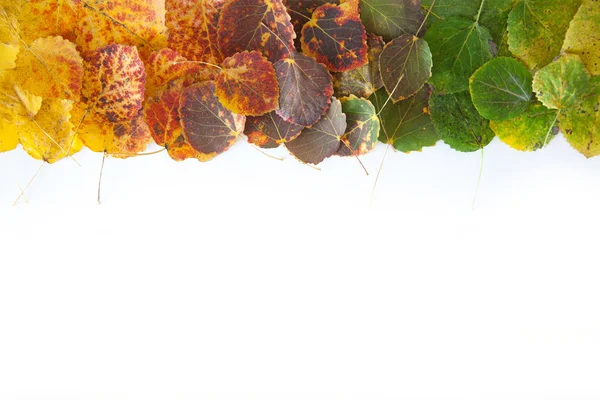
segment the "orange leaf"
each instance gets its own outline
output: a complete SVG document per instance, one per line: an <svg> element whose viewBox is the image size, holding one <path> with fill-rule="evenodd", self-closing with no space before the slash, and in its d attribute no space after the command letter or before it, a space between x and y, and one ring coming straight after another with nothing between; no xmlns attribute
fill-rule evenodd
<svg viewBox="0 0 600 400"><path fill-rule="evenodd" d="M223 68L216 81L216 93L221 103L227 108L237 114L259 116L278 108L279 92L277 77L273 65L257 51L238 53L224 60L222 64Z"/></svg>

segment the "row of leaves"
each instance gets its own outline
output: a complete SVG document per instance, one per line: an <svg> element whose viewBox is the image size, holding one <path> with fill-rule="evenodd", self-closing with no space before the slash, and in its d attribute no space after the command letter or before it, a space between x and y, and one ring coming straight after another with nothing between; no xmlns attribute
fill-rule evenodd
<svg viewBox="0 0 600 400"><path fill-rule="evenodd" d="M227 150L243 132L250 143L267 149L283 145L302 162L316 164L331 156L360 156L373 149L379 140L403 152L419 151L442 140L458 151L477 151L497 137L517 150L530 151L542 148L561 130L574 148L589 158L600 153L600 0L346 0L133 0L0 0L0 151L12 150L20 144L31 156L52 163L78 152L83 146L118 158L140 154L152 139L176 160L194 158L204 162Z"/></svg>

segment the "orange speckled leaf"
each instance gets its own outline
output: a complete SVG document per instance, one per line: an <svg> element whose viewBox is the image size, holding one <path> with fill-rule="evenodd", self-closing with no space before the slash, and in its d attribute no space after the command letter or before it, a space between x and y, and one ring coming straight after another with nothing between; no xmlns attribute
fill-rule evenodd
<svg viewBox="0 0 600 400"><path fill-rule="evenodd" d="M274 66L277 74L280 90L280 108L276 111L286 121L305 126L310 126L317 122L326 111L329 105L333 89L332 77L324 66L313 59L295 51L286 59L278 61Z"/></svg>
<svg viewBox="0 0 600 400"><path fill-rule="evenodd" d="M40 37L55 36L60 36L70 41L75 41L79 15L83 10L81 0L28 0L23 3L20 18L22 34L23 40L28 44Z"/></svg>
<svg viewBox="0 0 600 400"><path fill-rule="evenodd" d="M27 50L21 51L17 60L17 66L14 72L14 79L22 88L35 95L45 98L55 98L79 101L82 86L83 68L83 61L76 49L74 44L60 37L48 37L38 39L31 43Z"/></svg>
<svg viewBox="0 0 600 400"><path fill-rule="evenodd" d="M216 80L216 94L222 104L228 109L238 114L244 115L259 116L278 108L279 94L278 80L273 65L257 51L238 53L224 60L222 64L223 68Z"/></svg>
<svg viewBox="0 0 600 400"><path fill-rule="evenodd" d="M0 71L0 118L8 122L20 125L27 123L37 114L41 107L42 102L42 98L34 95L22 89L14 83L11 75L4 72Z"/></svg>
<svg viewBox="0 0 600 400"><path fill-rule="evenodd" d="M195 84L184 89L180 101L180 116L184 135L188 143L197 151L207 156L215 156L227 150L233 143L244 129L245 117L231 112L222 106L215 93L215 83L211 81L206 81Z"/></svg>
<svg viewBox="0 0 600 400"><path fill-rule="evenodd" d="M290 17L281 1L282 0L228 0L223 7L219 21L218 40L221 51L225 57L231 56L238 52L256 50L260 51L269 61L274 62L286 57L293 51L295 34L293 26L290 21Z"/></svg>
<svg viewBox="0 0 600 400"><path fill-rule="evenodd" d="M152 53L146 65L146 71L147 75L146 82L146 96L150 97L160 90L164 90L169 83L181 79L185 87L193 83L204 80L215 80L218 74L218 70L186 59L173 50L167 48L156 52Z"/></svg>
<svg viewBox="0 0 600 400"><path fill-rule="evenodd" d="M300 125L293 124L286 121L275 112L271 112L265 115L257 117L251 117L247 118L244 134L248 137L249 142L259 147L266 148L275 148L282 144L290 141L294 139L300 134L304 127Z"/></svg>
<svg viewBox="0 0 600 400"><path fill-rule="evenodd" d="M334 4L339 4L340 0L283 0L283 2L286 7L291 18L291 21L295 29L297 38L300 38L302 28L306 22L310 20L315 9L320 6L327 3ZM296 46L300 47L300 42L298 41Z"/></svg>
<svg viewBox="0 0 600 400"><path fill-rule="evenodd" d="M345 3L339 6L331 4L324 4L316 9L311 20L305 24L302 30L302 49L304 53L313 57L318 61L326 65L331 71L340 72L352 70L365 65L368 61L367 52L366 31L358 14L354 4Z"/></svg>
<svg viewBox="0 0 600 400"><path fill-rule="evenodd" d="M82 10L77 25L77 44L82 51L92 51L111 44L118 44L136 46L142 58L146 60L153 51L166 47L167 32L164 23L164 1L154 0L81 0Z"/></svg>
<svg viewBox="0 0 600 400"><path fill-rule="evenodd" d="M19 29L19 24L15 15L11 13L0 5L0 70L11 69L15 68L17 56L20 50Z"/></svg>
<svg viewBox="0 0 600 400"><path fill-rule="evenodd" d="M144 151L148 142L152 140L149 128L143 116L143 113L138 113L129 120L116 123L111 122L103 115L85 109L81 103L75 105L72 111L72 121L75 126L79 137L85 146L96 152L106 152L107 154L117 158L126 158Z"/></svg>
<svg viewBox="0 0 600 400"><path fill-rule="evenodd" d="M89 109L104 115L112 122L126 121L135 117L141 108L144 97L145 73L144 65L138 55L137 48L113 44L98 50L84 54L85 66L84 79L82 93L82 101L88 105Z"/></svg>
<svg viewBox="0 0 600 400"><path fill-rule="evenodd" d="M225 0L166 0L166 25L169 30L169 47L176 51L189 60L197 60L215 63L219 63L223 60L218 47L217 31L220 12Z"/></svg>

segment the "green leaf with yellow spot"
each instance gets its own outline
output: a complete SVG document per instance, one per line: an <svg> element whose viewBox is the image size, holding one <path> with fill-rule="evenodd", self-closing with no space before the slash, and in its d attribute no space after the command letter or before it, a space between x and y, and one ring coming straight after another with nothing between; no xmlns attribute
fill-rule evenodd
<svg viewBox="0 0 600 400"><path fill-rule="evenodd" d="M563 110L573 106L582 96L590 91L590 76L578 55L565 55L553 62L536 73L533 82L533 89L540 101L548 108Z"/></svg>
<svg viewBox="0 0 600 400"><path fill-rule="evenodd" d="M360 0L360 16L368 32L381 36L386 42L405 34L409 34L416 35L424 20L424 15L418 0Z"/></svg>
<svg viewBox="0 0 600 400"><path fill-rule="evenodd" d="M592 90L587 94L580 98L573 107L560 114L559 121L559 125L565 137L572 147L588 158L594 157L600 155L600 78L596 77L592 80Z"/></svg>
<svg viewBox="0 0 600 400"><path fill-rule="evenodd" d="M600 75L600 2L596 0L584 0L579 10L570 24L563 47L563 51L573 54L578 54L592 75Z"/></svg>
<svg viewBox="0 0 600 400"><path fill-rule="evenodd" d="M380 123L374 106L369 100L361 98L353 95L340 99L342 106L342 110L346 116L347 127L342 138L342 144L338 150L337 154L341 156L359 156L367 153L373 149L377 142L380 129Z"/></svg>

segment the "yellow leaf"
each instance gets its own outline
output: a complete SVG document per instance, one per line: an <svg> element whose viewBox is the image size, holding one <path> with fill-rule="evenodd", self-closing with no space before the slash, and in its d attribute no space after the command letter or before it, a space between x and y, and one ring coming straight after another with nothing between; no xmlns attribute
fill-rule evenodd
<svg viewBox="0 0 600 400"><path fill-rule="evenodd" d="M23 4L19 20L21 21L22 31L22 38L28 44L40 37L55 36L61 36L66 40L74 41L76 36L75 30L78 23L78 18L82 10L82 6L80 0L28 0Z"/></svg>
<svg viewBox="0 0 600 400"><path fill-rule="evenodd" d="M579 10L570 24L563 47L564 51L570 53L579 55L589 71L592 75L600 75L600 2L593 0L584 0Z"/></svg>
<svg viewBox="0 0 600 400"><path fill-rule="evenodd" d="M18 143L19 143L17 130L17 126L4 120L5 119L0 118L0 152L10 151L17 147Z"/></svg>
<svg viewBox="0 0 600 400"><path fill-rule="evenodd" d="M77 152L81 149L82 145L81 141L74 136L73 125L70 120L71 116L70 112L72 107L72 102L67 100L51 99L46 99L42 102L42 106L37 115L31 121L19 128L19 138L20 142L29 155L37 159L45 161L49 163L53 163Z"/></svg>
<svg viewBox="0 0 600 400"><path fill-rule="evenodd" d="M74 44L60 37L48 37L35 40L29 47L21 52L17 60L17 67L14 72L14 79L21 87L35 95L45 98L54 98L78 101L80 97L83 73L83 61L76 49Z"/></svg>
<svg viewBox="0 0 600 400"><path fill-rule="evenodd" d="M83 7L78 21L77 44L83 51L91 51L114 43L125 45L136 46L145 61L153 51L167 46L165 20L164 0L121 0L117 1L95 0L81 0Z"/></svg>
<svg viewBox="0 0 600 400"><path fill-rule="evenodd" d="M143 116L139 114L130 120L117 123L110 122L105 116L92 111L88 111L80 104L76 104L72 110L73 119L78 135L85 146L96 152L105 152L109 155L119 158L126 158L132 156L145 150L147 144L151 139L150 131Z"/></svg>
<svg viewBox="0 0 600 400"><path fill-rule="evenodd" d="M0 117L10 122L20 125L27 123L37 114L41 107L42 103L42 98L29 93L13 83L9 74L0 71Z"/></svg>
<svg viewBox="0 0 600 400"><path fill-rule="evenodd" d="M17 54L19 53L19 26L16 17L8 12L0 4L0 70L11 69L16 67Z"/></svg>

